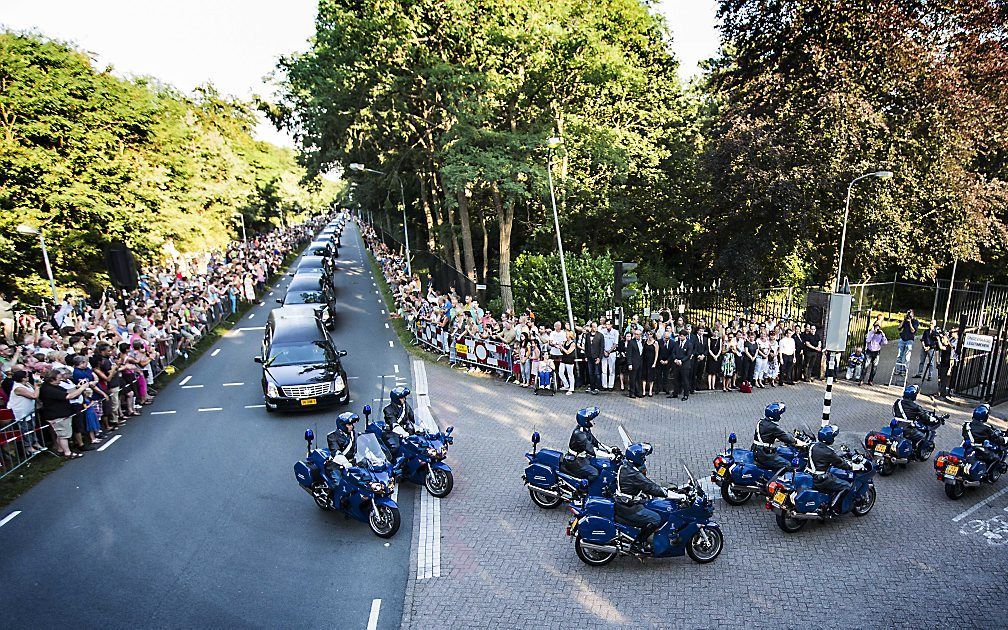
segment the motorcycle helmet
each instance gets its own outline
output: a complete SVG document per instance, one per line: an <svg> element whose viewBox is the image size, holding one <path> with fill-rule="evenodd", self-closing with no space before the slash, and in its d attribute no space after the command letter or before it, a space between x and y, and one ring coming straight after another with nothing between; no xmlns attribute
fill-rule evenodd
<svg viewBox="0 0 1008 630"><path fill-rule="evenodd" d="M359 417L356 413L347 411L340 414L337 418L337 423L338 427L342 427L352 425L359 421Z"/></svg>
<svg viewBox="0 0 1008 630"><path fill-rule="evenodd" d="M578 426L584 428L592 428L592 420L598 416L600 412L599 407L591 407L589 408L584 408L578 411L576 417Z"/></svg>
<svg viewBox="0 0 1008 630"><path fill-rule="evenodd" d="M786 404L783 402L773 402L765 407L765 418L775 423L779 422L782 415L786 410Z"/></svg>
<svg viewBox="0 0 1008 630"><path fill-rule="evenodd" d="M647 457L651 454L653 450L651 445L647 443L635 443L626 448L624 455L625 459L637 468L642 469L645 467Z"/></svg>
<svg viewBox="0 0 1008 630"><path fill-rule="evenodd" d="M909 401L915 401L919 391L919 386L911 384L906 386L903 392L903 399Z"/></svg>
<svg viewBox="0 0 1008 630"><path fill-rule="evenodd" d="M988 404L982 404L973 409L972 420L982 422L987 422L989 418L990 408Z"/></svg>
<svg viewBox="0 0 1008 630"><path fill-rule="evenodd" d="M393 402L400 402L404 400L409 396L411 392L409 388L404 386L398 386L390 391L390 397Z"/></svg>
<svg viewBox="0 0 1008 630"><path fill-rule="evenodd" d="M823 443L829 445L833 444L839 431L837 425L828 425L821 428L818 433L818 440Z"/></svg>

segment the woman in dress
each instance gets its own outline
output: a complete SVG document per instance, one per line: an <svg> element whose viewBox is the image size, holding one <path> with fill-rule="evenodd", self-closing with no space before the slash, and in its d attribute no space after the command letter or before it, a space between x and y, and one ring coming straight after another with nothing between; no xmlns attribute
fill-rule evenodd
<svg viewBox="0 0 1008 630"><path fill-rule="evenodd" d="M715 329L712 335L707 339L706 358L706 364L709 390L714 390L716 386L719 373L721 369L721 358L724 351L723 342L720 329Z"/></svg>
<svg viewBox="0 0 1008 630"><path fill-rule="evenodd" d="M765 388L764 380L768 372L769 355L770 347L769 340L764 329L756 343L756 349L754 375L754 386L761 388Z"/></svg>
<svg viewBox="0 0 1008 630"><path fill-rule="evenodd" d="M642 356L642 395L646 396L653 397L654 383L657 372L657 362L658 348L653 331L648 331L643 347Z"/></svg>
<svg viewBox="0 0 1008 630"><path fill-rule="evenodd" d="M620 391L624 391L628 373L627 348L632 339L632 335L628 332L618 341L616 351L616 369L619 379L619 385Z"/></svg>
<svg viewBox="0 0 1008 630"><path fill-rule="evenodd" d="M574 332L568 330L566 340L561 347L560 377L567 390L566 394L571 396L574 392L575 381L574 374L575 352L576 349Z"/></svg>

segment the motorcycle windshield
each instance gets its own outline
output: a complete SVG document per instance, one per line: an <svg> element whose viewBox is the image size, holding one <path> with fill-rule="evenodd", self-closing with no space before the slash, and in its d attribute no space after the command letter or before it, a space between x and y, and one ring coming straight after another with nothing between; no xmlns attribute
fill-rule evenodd
<svg viewBox="0 0 1008 630"><path fill-rule="evenodd" d="M423 432L429 435L435 435L441 432L430 411L425 409L423 410L418 410L415 414L415 427L418 432Z"/></svg>
<svg viewBox="0 0 1008 630"><path fill-rule="evenodd" d="M386 458L379 442L375 435L371 433L365 433L357 436L356 441L356 448L355 463L362 466L369 467L381 467L387 462Z"/></svg>

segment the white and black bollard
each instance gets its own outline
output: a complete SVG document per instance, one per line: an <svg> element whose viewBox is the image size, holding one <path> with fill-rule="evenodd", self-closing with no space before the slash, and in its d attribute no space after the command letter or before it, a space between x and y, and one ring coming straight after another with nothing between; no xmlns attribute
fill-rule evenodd
<svg viewBox="0 0 1008 630"><path fill-rule="evenodd" d="M836 353L827 351L826 354L826 368L825 379L826 383L822 416L822 427L830 425L830 417L832 394L832 390L835 376L836 362Z"/></svg>

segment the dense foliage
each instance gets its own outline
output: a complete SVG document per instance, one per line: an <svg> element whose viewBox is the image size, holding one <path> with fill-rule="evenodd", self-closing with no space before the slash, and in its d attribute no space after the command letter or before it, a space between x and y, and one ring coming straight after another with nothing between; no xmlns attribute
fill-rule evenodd
<svg viewBox="0 0 1008 630"><path fill-rule="evenodd" d="M514 269L516 307L520 310L531 308L540 322L567 321L567 314L559 255L555 253L547 255L521 253L515 260ZM613 260L608 256L594 256L587 252L564 252L570 287L572 309L575 319L582 321L589 320L608 307L613 279Z"/></svg>
<svg viewBox="0 0 1008 630"><path fill-rule="evenodd" d="M284 216L320 209L334 199L334 185L314 178L302 184L305 174L291 151L253 140L254 115L247 105L224 98L207 86L190 97L147 79L128 80L114 76L110 69L96 70L87 55L64 44L29 35L0 32L0 290L34 301L49 293L37 237L16 232L17 224L43 228L58 285L88 289L104 281L105 249L110 242L124 241L140 258L157 258L173 248L182 252L216 246L241 234L233 213L243 212L249 232L282 220Z"/></svg>

